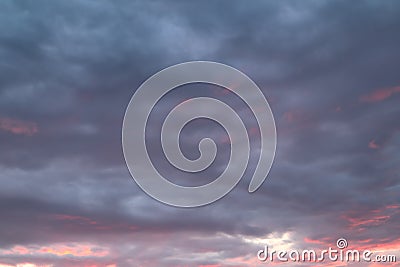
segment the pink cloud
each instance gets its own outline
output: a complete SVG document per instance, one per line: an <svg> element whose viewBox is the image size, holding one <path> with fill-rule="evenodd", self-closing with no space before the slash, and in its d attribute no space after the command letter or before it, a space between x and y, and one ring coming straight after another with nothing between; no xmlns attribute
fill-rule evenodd
<svg viewBox="0 0 400 267"><path fill-rule="evenodd" d="M55 265L38 265L31 263L23 262L25 263L20 263L16 265L1 264L0 262L0 267L52 267Z"/></svg>
<svg viewBox="0 0 400 267"><path fill-rule="evenodd" d="M117 224L104 224L103 222L99 222L87 217L79 216L75 215L61 214L55 214L50 216L51 219L56 219L54 220L65 222L67 227L71 228L78 227L87 226L91 228L92 229L102 231L109 231L115 229L122 229L130 231L135 231L139 228L135 225L127 224L123 223Z"/></svg>
<svg viewBox="0 0 400 267"><path fill-rule="evenodd" d="M66 256L83 257L104 257L110 254L109 253L108 249L90 244L73 243L71 244L54 244L50 246L44 246L40 247L34 246L15 246L10 249L6 250L0 250L0 255L20 255L43 255L48 254L60 257Z"/></svg>
<svg viewBox="0 0 400 267"><path fill-rule="evenodd" d="M81 224L97 225L99 224L95 221L85 217L72 215L61 214L57 214L53 216L56 220L67 221L73 221L77 222Z"/></svg>
<svg viewBox="0 0 400 267"><path fill-rule="evenodd" d="M0 130L10 132L14 134L31 136L39 132L38 127L36 123L14 119L7 118L3 117L0 117Z"/></svg>
<svg viewBox="0 0 400 267"><path fill-rule="evenodd" d="M21 262L23 263L18 263L15 265L4 264L0 263L0 267L53 267L57 265L52 264L41 264L39 265L34 263L26 262ZM89 264L78 263L81 265L69 265L67 266L74 267L78 267L76 266L83 267L117 267L117 264L105 265L101 263Z"/></svg>
<svg viewBox="0 0 400 267"><path fill-rule="evenodd" d="M295 117L295 113L290 111L286 112L284 114L284 119L288 122L290 123L294 121Z"/></svg>
<svg viewBox="0 0 400 267"><path fill-rule="evenodd" d="M378 149L380 148L380 144L379 146L374 139L370 141L368 145L369 148L374 149Z"/></svg>
<svg viewBox="0 0 400 267"><path fill-rule="evenodd" d="M396 204L388 205L380 209L373 210L368 213L360 214L345 214L344 219L348 221L351 230L352 229L361 231L366 229L366 227L371 226L377 226L382 225L390 219L396 214L400 212L400 206Z"/></svg>
<svg viewBox="0 0 400 267"><path fill-rule="evenodd" d="M308 113L304 111L300 110L288 110L290 111L286 111L283 115L283 118L286 122L291 123L297 123L306 124L310 123L313 118L315 118L315 114Z"/></svg>
<svg viewBox="0 0 400 267"><path fill-rule="evenodd" d="M304 238L304 242L305 242L309 244L325 245L328 243L326 242L321 240L317 240L306 237Z"/></svg>
<svg viewBox="0 0 400 267"><path fill-rule="evenodd" d="M395 86L397 87L385 88L379 89L368 94L361 96L360 99L361 102L379 102L384 100L392 96L393 94L398 93L400 92L400 86Z"/></svg>

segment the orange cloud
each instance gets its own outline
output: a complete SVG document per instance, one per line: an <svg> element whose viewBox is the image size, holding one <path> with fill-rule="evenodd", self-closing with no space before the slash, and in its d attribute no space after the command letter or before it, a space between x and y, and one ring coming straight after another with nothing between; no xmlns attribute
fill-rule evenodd
<svg viewBox="0 0 400 267"><path fill-rule="evenodd" d="M400 86L396 86L396 87L387 88L379 89L369 94L361 96L360 101L363 102L379 102L384 100L392 96L393 94L398 93L400 92Z"/></svg>
<svg viewBox="0 0 400 267"><path fill-rule="evenodd" d="M31 136L37 133L38 133L38 128L36 123L13 119L8 118L0 117L0 130L10 132L14 134Z"/></svg>

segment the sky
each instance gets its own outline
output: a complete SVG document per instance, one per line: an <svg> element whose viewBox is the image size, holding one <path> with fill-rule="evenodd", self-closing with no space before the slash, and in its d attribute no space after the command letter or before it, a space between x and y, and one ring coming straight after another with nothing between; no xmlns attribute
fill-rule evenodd
<svg viewBox="0 0 400 267"><path fill-rule="evenodd" d="M347 266L344 262L302 263L259 262L256 253L266 245L274 249L323 249L334 247L338 238L346 238L350 248L376 251L384 255L397 255L398 263L362 263L354 266L400 266L400 75L400 1L383 1L93 1L19 1L3 0L0 6L0 267L31 267L44 266L67 267L185 267L241 267L275 265L284 266ZM176 89L158 103L152 113L147 127L150 155L157 168L176 184L199 185L212 181L226 167L230 141L221 126L208 120L193 121L186 126L181 135L182 150L190 159L198 156L197 144L204 137L213 137L218 145L218 156L210 168L196 175L174 170L165 159L160 146L160 125L171 109L181 102L196 96L214 97L231 105L248 125L252 150L249 166L237 187L217 202L198 208L177 208L160 203L143 192L131 178L123 157L121 141L122 122L125 110L136 89L153 74L171 65L194 60L207 60L227 64L245 73L258 85L269 102L275 118L278 141L275 160L267 179L256 193L248 194L247 188L256 164L260 137L248 108L231 93L220 87L202 84L188 85Z"/></svg>

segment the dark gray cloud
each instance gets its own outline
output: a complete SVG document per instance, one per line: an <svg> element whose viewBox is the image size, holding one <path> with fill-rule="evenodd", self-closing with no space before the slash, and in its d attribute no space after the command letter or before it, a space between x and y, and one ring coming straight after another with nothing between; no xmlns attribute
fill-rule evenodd
<svg viewBox="0 0 400 267"><path fill-rule="evenodd" d="M400 197L399 172L399 104L400 34L400 7L397 1L376 2L322 1L293 2L285 1L234 2L230 1L200 2L62 1L1 1L0 9L0 264L16 265L25 262L58 266L241 266L257 266L256 253L266 242L276 247L316 247L333 245L337 238L345 236L356 246L398 248ZM156 202L139 189L130 177L123 160L121 148L121 125L125 109L136 88L151 75L167 66L190 60L212 60L232 65L249 75L260 87L270 102L277 123L278 145L275 163L264 185L254 194L247 194L247 186L258 156L259 137L255 130L251 143L253 150L248 170L236 189L218 202L197 209L177 209ZM161 172L170 174L173 181L185 184L201 184L211 181L226 165L228 146L225 132L213 123L202 121L193 122L182 133L183 150L190 158L197 155L196 144L202 137L209 136L219 141L220 154L210 170L193 177L173 170L161 155L158 140L160 123L174 105L194 96L213 96L230 104L244 119L249 130L254 126L254 119L242 102L219 88L197 85L179 89L157 105L149 123L151 153ZM71 255L61 254L70 249Z"/></svg>

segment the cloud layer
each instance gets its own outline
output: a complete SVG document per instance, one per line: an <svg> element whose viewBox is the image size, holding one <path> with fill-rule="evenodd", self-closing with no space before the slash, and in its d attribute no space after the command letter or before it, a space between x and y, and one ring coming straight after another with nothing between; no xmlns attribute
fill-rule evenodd
<svg viewBox="0 0 400 267"><path fill-rule="evenodd" d="M175 267L182 266L265 266L257 260L256 252L267 243L275 248L324 248L335 245L336 239L346 236L351 246L392 253L399 252L400 186L399 182L400 110L399 76L400 62L400 7L398 1L308 1L304 2L268 1L165 2L161 1L42 1L1 1L0 9L0 266L119 266ZM211 60L231 65L245 73L258 84L269 101L277 123L278 145L275 163L264 185L254 194L247 194L249 179L256 163L259 138L253 117L243 102L221 88L203 85L185 86L166 96L151 115L148 127L152 159L162 173L169 174L172 181L188 185L204 184L216 177L226 166L229 148L225 131L213 122L198 120L185 127L181 137L183 152L189 157L196 158L198 140L210 136L218 142L219 154L211 169L193 176L174 170L160 153L159 138L160 123L173 106L194 96L211 96L230 104L246 122L250 133L253 152L248 169L238 187L218 202L196 209L179 209L166 206L148 197L132 180L125 166L121 149L121 125L125 109L136 88L151 75L167 66L191 60Z"/></svg>

